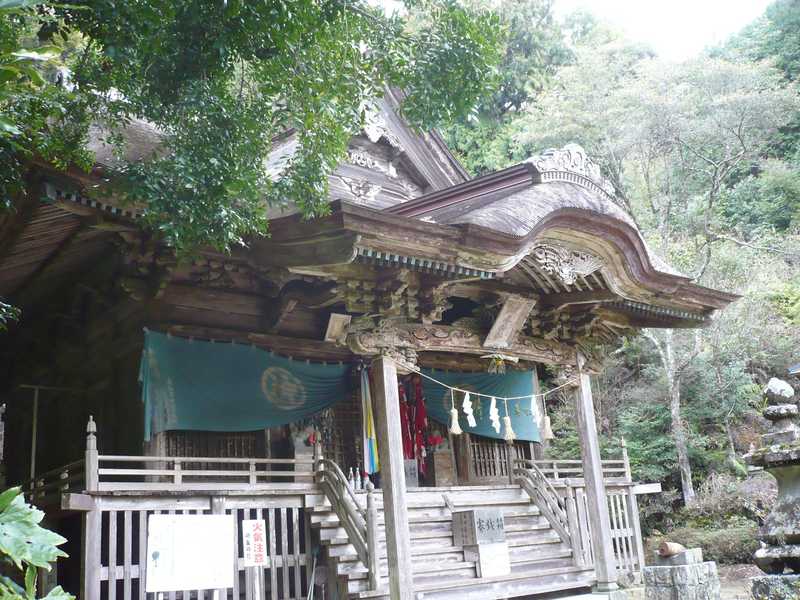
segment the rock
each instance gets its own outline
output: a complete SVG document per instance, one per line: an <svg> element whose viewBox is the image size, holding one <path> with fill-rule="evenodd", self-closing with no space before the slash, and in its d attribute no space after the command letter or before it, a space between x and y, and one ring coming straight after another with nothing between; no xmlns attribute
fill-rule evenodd
<svg viewBox="0 0 800 600"><path fill-rule="evenodd" d="M791 402L795 394L794 390L790 384L783 380L776 378L771 378L767 384L763 392L770 404L785 404Z"/></svg>
<svg viewBox="0 0 800 600"><path fill-rule="evenodd" d="M768 406L763 412L763 416L769 420L773 421L797 416L800 412L800 408L795 404L777 404L779 405Z"/></svg>
<svg viewBox="0 0 800 600"><path fill-rule="evenodd" d="M644 567L643 572L643 578L645 585L645 598L653 600L720 600L720 588L719 579L716 568L716 563L710 562L670 566L660 566ZM691 550L690 555L696 555Z"/></svg>
<svg viewBox="0 0 800 600"><path fill-rule="evenodd" d="M751 593L753 600L797 600L800 596L800 574L795 575L771 575L759 576L751 578Z"/></svg>

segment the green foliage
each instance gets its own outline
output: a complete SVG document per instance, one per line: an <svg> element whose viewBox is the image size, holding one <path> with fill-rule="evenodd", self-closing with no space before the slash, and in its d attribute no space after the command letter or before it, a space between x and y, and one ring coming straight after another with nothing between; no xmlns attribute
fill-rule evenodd
<svg viewBox="0 0 800 600"><path fill-rule="evenodd" d="M87 100L64 88L48 83L48 79L54 77L57 67L62 64L62 54L68 51L70 41L57 26L56 20L46 12L40 13L35 10L33 2L18 0L0 5L0 168L0 208L11 208L14 200L25 194L24 175L27 161L35 156L62 168L74 163L84 167L88 166L88 154L82 150L87 128L80 123L88 118ZM35 35L39 22L55 26L55 30L47 44L42 44Z"/></svg>
<svg viewBox="0 0 800 600"><path fill-rule="evenodd" d="M778 313L790 323L794 325L800 325L800 285L796 282L785 282L779 284L772 290L768 294L768 298L775 308Z"/></svg>
<svg viewBox="0 0 800 600"><path fill-rule="evenodd" d="M747 238L757 237L774 231L785 232L798 226L797 220L800 216L800 169L793 165L774 159L766 161L756 173L748 176L731 187L725 190L720 200L721 217L726 222L726 226L739 232Z"/></svg>
<svg viewBox="0 0 800 600"><path fill-rule="evenodd" d="M24 588L9 577L0 575L0 597L4 600L35 600L37 568L50 569L50 563L67 555L56 547L65 542L64 538L39 526L45 514L26 503L19 488L11 488L0 494L0 558L5 564L15 568L24 575ZM73 600L73 596L65 592L58 585L44 599L49 600Z"/></svg>
<svg viewBox="0 0 800 600"><path fill-rule="evenodd" d="M9 322L18 320L21 313L20 309L14 306L4 302L0 298L0 331L4 331L7 329Z"/></svg>
<svg viewBox="0 0 800 600"><path fill-rule="evenodd" d="M480 174L507 166L512 157L514 123L522 109L538 95L547 85L559 66L567 64L572 60L572 55L559 25L554 19L551 0L505 0L497 5L498 16L507 32L504 57L499 67L499 85L497 91L482 102L473 113L461 119L445 131L446 140L471 173ZM477 6L488 4L479 0Z"/></svg>
<svg viewBox="0 0 800 600"><path fill-rule="evenodd" d="M344 156L349 141L371 115L388 86L404 90L403 114L420 129L438 126L470 111L493 86L501 39L499 20L488 11L470 10L452 0L408 1L406 16L385 16L383 12L359 1L244 2L240 0L211 3L201 0L123 2L107 1L77 3L56 11L65 24L82 35L83 49L70 64L78 90L100 101L95 114L121 156L137 152L126 144L126 124L132 120L147 122L160 137L160 151L140 162L122 161L113 178L121 195L145 208L145 220L179 250L190 251L203 243L226 249L244 243L245 236L266 232L266 207L294 203L307 218L327 212L327 177ZM278 167L268 161L274 138L294 134L296 144L285 165Z"/></svg>

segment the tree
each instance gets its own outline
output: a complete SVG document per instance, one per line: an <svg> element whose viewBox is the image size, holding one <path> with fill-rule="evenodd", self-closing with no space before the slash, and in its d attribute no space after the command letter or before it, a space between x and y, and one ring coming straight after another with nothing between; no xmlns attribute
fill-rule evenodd
<svg viewBox="0 0 800 600"><path fill-rule="evenodd" d="M740 176L742 169L758 163L773 136L790 120L798 107L796 92L782 84L780 73L767 65L702 58L675 66L638 54L635 49L613 41L598 49L578 51L578 63L560 70L551 89L530 110L516 141L522 147L542 148L577 141L602 163L624 208L629 210L662 255L701 282L712 260L714 248L727 243L743 243L727 231L719 210L720 199ZM689 504L695 499L687 431L682 412L682 387L684 375L703 351L705 334L653 329L645 334L657 351L664 378L684 499Z"/></svg>
<svg viewBox="0 0 800 600"><path fill-rule="evenodd" d="M497 91L485 98L475 110L445 130L446 139L470 172L480 174L506 166L511 159L509 132L514 131L514 123L521 110L542 91L560 66L567 64L572 60L572 54L561 28L553 15L553 0L505 0L496 5L497 13L507 33L504 55L499 67L499 83ZM475 6L488 6L484 0L476 0Z"/></svg>
<svg viewBox="0 0 800 600"><path fill-rule="evenodd" d="M0 596L5 600L36 600L37 568L50 570L51 563L67 555L56 547L67 541L63 537L39 526L45 514L26 503L19 488L11 488L0 494L0 559L6 567L16 570L23 574L24 588L7 575L0 575ZM48 593L44 600L74 600L73 596L66 592L58 585Z"/></svg>
<svg viewBox="0 0 800 600"><path fill-rule="evenodd" d="M389 16L359 0L245 2L241 0L145 0L138 3L103 0L58 5L36 14L55 14L55 19L28 18L23 25L38 27L38 37L48 43L69 31L79 42L62 53L71 73L74 104L64 116L78 140L85 141L90 124L101 124L109 142L124 151L126 125L134 119L149 123L160 139L160 150L142 162L124 163L108 175L116 193L144 207L145 220L179 250L190 250L206 243L224 249L243 243L247 235L266 232L266 209L269 204L295 203L307 217L323 214L327 209L327 176L345 154L347 145L389 86L404 90L403 114L418 127L436 127L470 110L492 86L501 37L497 19L489 12L472 11L452 0L409 1L405 14ZM264 166L276 135L295 134L297 149L281 173L268 173ZM49 140L55 133L35 121L29 129ZM19 111L25 98L12 98L3 105L3 111Z"/></svg>

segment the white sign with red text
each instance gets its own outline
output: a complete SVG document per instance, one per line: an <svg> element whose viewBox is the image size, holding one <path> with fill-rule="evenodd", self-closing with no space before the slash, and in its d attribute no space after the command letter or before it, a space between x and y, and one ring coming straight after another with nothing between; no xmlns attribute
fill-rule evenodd
<svg viewBox="0 0 800 600"><path fill-rule="evenodd" d="M253 567L266 566L268 563L266 530L265 521L261 519L254 520L245 520L241 521L243 545L243 563L244 567Z"/></svg>

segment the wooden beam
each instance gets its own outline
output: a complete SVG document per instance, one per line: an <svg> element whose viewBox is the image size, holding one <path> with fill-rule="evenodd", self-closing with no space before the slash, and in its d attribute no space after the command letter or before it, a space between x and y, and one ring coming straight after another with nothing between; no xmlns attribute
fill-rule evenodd
<svg viewBox="0 0 800 600"><path fill-rule="evenodd" d="M484 355L488 351L483 345L483 337L480 333L457 327L442 325L410 324L391 325L380 329L354 332L348 335L347 343L354 354L372 356L380 354L382 349L387 347L408 348L420 352L442 352ZM522 360L552 364L575 364L575 351L573 347L554 341L521 336L504 351Z"/></svg>
<svg viewBox="0 0 800 600"><path fill-rule="evenodd" d="M412 600L414 596L411 556L411 546L406 495L406 487L400 421L397 373L394 361L390 357L381 356L373 361L372 366L375 382L375 409L381 467L381 487L383 492L386 544L389 574L390 596L392 600Z"/></svg>
<svg viewBox="0 0 800 600"><path fill-rule="evenodd" d="M517 295L510 295L505 301L500 311L483 343L483 347L490 349L507 349L514 343L536 303L536 299Z"/></svg>
<svg viewBox="0 0 800 600"><path fill-rule="evenodd" d="M193 337L199 339L208 339L234 341L247 344L252 344L281 354L321 361L349 361L354 358L352 354L347 348L327 342L304 338L295 338L259 332L200 326L169 324L152 324L148 326L155 330L167 332L182 337Z"/></svg>
<svg viewBox="0 0 800 600"><path fill-rule="evenodd" d="M606 302L621 299L618 295L608 290L589 291L555 294L549 294L540 296L539 305L542 309L551 309L560 310L568 306L578 304L589 304Z"/></svg>
<svg viewBox="0 0 800 600"><path fill-rule="evenodd" d="M577 429L580 443L588 512L591 532L591 539L597 582L595 592L610 592L618 589L617 583L616 562L609 513L603 476L601 457L589 374L585 370L585 358L578 352L577 361L579 384L575 392Z"/></svg>

